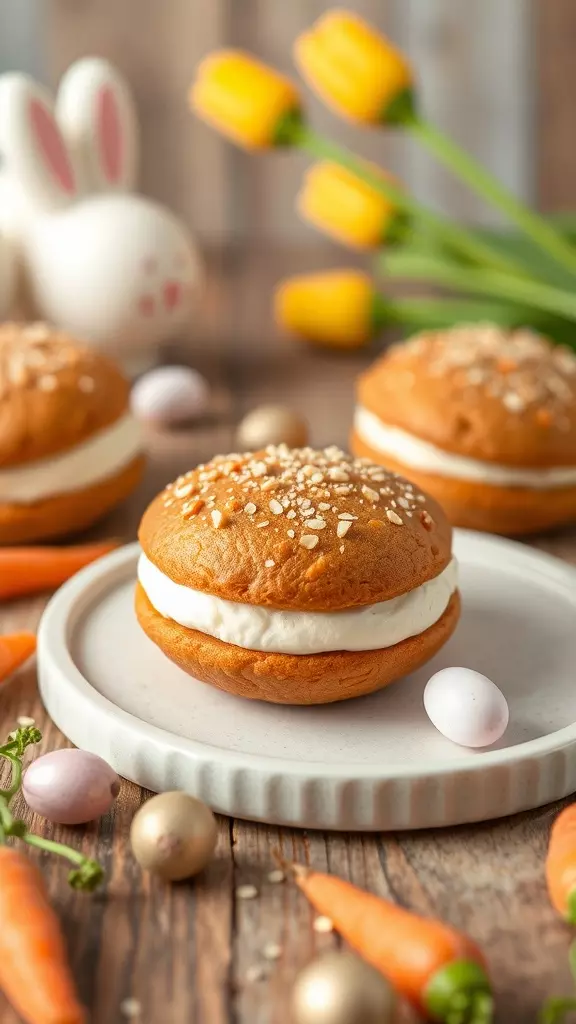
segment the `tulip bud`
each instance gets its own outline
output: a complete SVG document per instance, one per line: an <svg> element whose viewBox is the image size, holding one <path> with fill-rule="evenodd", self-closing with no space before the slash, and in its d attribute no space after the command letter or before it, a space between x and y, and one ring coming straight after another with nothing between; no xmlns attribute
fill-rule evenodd
<svg viewBox="0 0 576 1024"><path fill-rule="evenodd" d="M291 143L300 121L301 103L299 93L289 79L242 51L222 50L211 54L201 62L189 94L190 106L200 117L234 141L248 149L266 148Z"/></svg>
<svg viewBox="0 0 576 1024"><path fill-rule="evenodd" d="M295 334L316 345L344 349L351 349L366 346L387 321L387 300L375 290L373 283L367 274L353 269L322 272L288 278L278 286L275 296L275 315L277 323Z"/></svg>
<svg viewBox="0 0 576 1024"><path fill-rule="evenodd" d="M305 80L321 99L343 116L355 121L370 123L402 124L414 113L413 78L411 67L403 55L385 38L361 18L350 12L334 10L323 15L309 31L302 34L296 41L294 49L295 60Z"/></svg>
<svg viewBox="0 0 576 1024"><path fill-rule="evenodd" d="M407 224L406 215L397 211L384 194L341 165L326 161L313 165L307 172L298 199L298 210L303 218L339 242L352 247L362 249L376 248L388 241L398 241L404 235ZM386 178L377 167L369 167L372 176Z"/></svg>

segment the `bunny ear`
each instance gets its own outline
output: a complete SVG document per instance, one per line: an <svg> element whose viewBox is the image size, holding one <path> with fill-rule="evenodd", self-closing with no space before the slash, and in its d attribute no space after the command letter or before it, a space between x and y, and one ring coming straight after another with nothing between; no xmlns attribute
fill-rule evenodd
<svg viewBox="0 0 576 1024"><path fill-rule="evenodd" d="M105 60L97 58L85 58L72 65L63 77L59 90L56 109L59 124L83 172L85 187L100 190L128 190L134 186L137 166L138 136L136 116L130 91L126 82L117 70Z"/></svg>
<svg viewBox="0 0 576 1024"><path fill-rule="evenodd" d="M52 101L48 92L26 75L15 73L0 75L0 152L5 160L10 176L14 178L22 189L26 200L33 205L49 209L67 205L76 196L77 190L74 168L67 148L55 119Z"/></svg>

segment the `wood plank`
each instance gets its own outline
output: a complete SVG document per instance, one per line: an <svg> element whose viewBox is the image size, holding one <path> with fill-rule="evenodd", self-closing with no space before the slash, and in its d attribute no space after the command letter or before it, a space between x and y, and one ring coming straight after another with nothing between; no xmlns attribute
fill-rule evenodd
<svg viewBox="0 0 576 1024"><path fill-rule="evenodd" d="M537 125L537 175L539 200L543 208L552 210L573 208L576 203L576 154L573 98L576 90L576 64L574 57L576 42L576 7L571 0L547 0L535 5L535 36L537 43L538 120Z"/></svg>
<svg viewBox="0 0 576 1024"><path fill-rule="evenodd" d="M227 230L228 218L227 196L228 184L227 146L220 137L191 114L187 108L186 95L197 63L206 52L221 42L223 30L222 3L217 0L173 0L161 4L153 0L83 0L81 4L67 0L46 0L45 56L49 80L54 86L71 61L94 52L111 60L126 76L135 94L140 115L142 134L142 167L141 184L143 191L166 203L204 238L218 238Z"/></svg>

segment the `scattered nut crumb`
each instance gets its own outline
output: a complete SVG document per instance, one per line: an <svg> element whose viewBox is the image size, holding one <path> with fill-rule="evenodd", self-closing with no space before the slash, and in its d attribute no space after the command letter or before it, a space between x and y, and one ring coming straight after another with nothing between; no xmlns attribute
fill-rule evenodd
<svg viewBox="0 0 576 1024"><path fill-rule="evenodd" d="M269 872L267 876L268 881L273 884L277 884L281 883L285 881L286 876L283 870L279 869L274 869Z"/></svg>
<svg viewBox="0 0 576 1024"><path fill-rule="evenodd" d="M250 900L256 898L258 895L258 890L254 884L245 884L237 887L235 893L237 898L243 900Z"/></svg>
<svg viewBox="0 0 576 1024"><path fill-rule="evenodd" d="M342 539L347 533L352 525L352 522L348 520L342 520L338 522L337 529L337 536Z"/></svg>
<svg viewBox="0 0 576 1024"><path fill-rule="evenodd" d="M332 920L326 916L320 915L314 919L313 926L314 931L320 934L329 933L333 931L334 927Z"/></svg>
<svg viewBox="0 0 576 1024"><path fill-rule="evenodd" d="M249 967L246 972L246 981L249 983L253 983L265 980L267 973L265 966L261 964L254 964Z"/></svg>
<svg viewBox="0 0 576 1024"><path fill-rule="evenodd" d="M27 716L19 716L17 721L18 726L22 728L32 728L35 724L35 719L31 717Z"/></svg>
<svg viewBox="0 0 576 1024"><path fill-rule="evenodd" d="M267 559L264 564L265 564L265 567L269 568L274 567L275 563L274 559Z"/></svg>
<svg viewBox="0 0 576 1024"><path fill-rule="evenodd" d="M387 518L393 523L397 525L403 525L403 521L399 515L395 511L391 509L387 509L386 512Z"/></svg>
<svg viewBox="0 0 576 1024"><path fill-rule="evenodd" d="M133 1019L141 1015L141 1004L136 998L125 998L120 1005L120 1011L123 1016L129 1019Z"/></svg>
<svg viewBox="0 0 576 1024"><path fill-rule="evenodd" d="M295 532L293 529L289 529L287 532L288 537L292 539L295 537Z"/></svg>
<svg viewBox="0 0 576 1024"><path fill-rule="evenodd" d="M280 959L282 952L282 947L274 942L270 942L265 945L262 951L262 954L265 960L272 961Z"/></svg>
<svg viewBox="0 0 576 1024"><path fill-rule="evenodd" d="M257 507L254 503L250 502L246 504L243 511L249 515L252 515L256 513L257 509Z"/></svg>
<svg viewBox="0 0 576 1024"><path fill-rule="evenodd" d="M269 503L269 507L273 514L277 515L281 515L284 510L282 504L276 499L272 499Z"/></svg>
<svg viewBox="0 0 576 1024"><path fill-rule="evenodd" d="M261 528L266 527L269 525L269 521L267 520L261 522L256 524L257 526L257 528Z"/></svg>
<svg viewBox="0 0 576 1024"><path fill-rule="evenodd" d="M311 550L318 544L319 540L318 536L312 535L302 535L300 539L299 544L305 548Z"/></svg>
<svg viewBox="0 0 576 1024"><path fill-rule="evenodd" d="M420 520L422 524L427 531L431 531L435 524L432 518L426 510L422 510L420 514Z"/></svg>

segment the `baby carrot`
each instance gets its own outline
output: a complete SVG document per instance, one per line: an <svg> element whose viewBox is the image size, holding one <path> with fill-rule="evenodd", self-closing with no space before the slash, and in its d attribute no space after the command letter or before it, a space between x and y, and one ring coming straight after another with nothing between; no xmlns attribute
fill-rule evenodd
<svg viewBox="0 0 576 1024"><path fill-rule="evenodd" d="M82 568L113 549L117 546L117 541L108 540L88 544L64 547L28 547L0 548L0 600L22 596L58 587Z"/></svg>
<svg viewBox="0 0 576 1024"><path fill-rule="evenodd" d="M23 854L11 847L0 846L0 987L21 1017L29 1024L85 1024L86 1019L84 1011L78 1000L68 964L64 942L57 916L49 903L42 877L35 865Z"/></svg>
<svg viewBox="0 0 576 1024"><path fill-rule="evenodd" d="M471 940L448 925L418 916L381 898L363 891L343 880L299 866L293 865L297 884L318 912L329 917L340 934L361 956L384 974L396 990L432 1020L449 1024L488 1024L492 1021L493 1005L490 986L482 954Z"/></svg>
<svg viewBox="0 0 576 1024"><path fill-rule="evenodd" d="M557 911L571 924L576 925L576 802L566 807L556 818L551 831L546 861L546 881L551 902Z"/></svg>
<svg viewBox="0 0 576 1024"><path fill-rule="evenodd" d="M0 636L0 683L11 674L33 654L36 648L36 638L33 633L24 632Z"/></svg>

